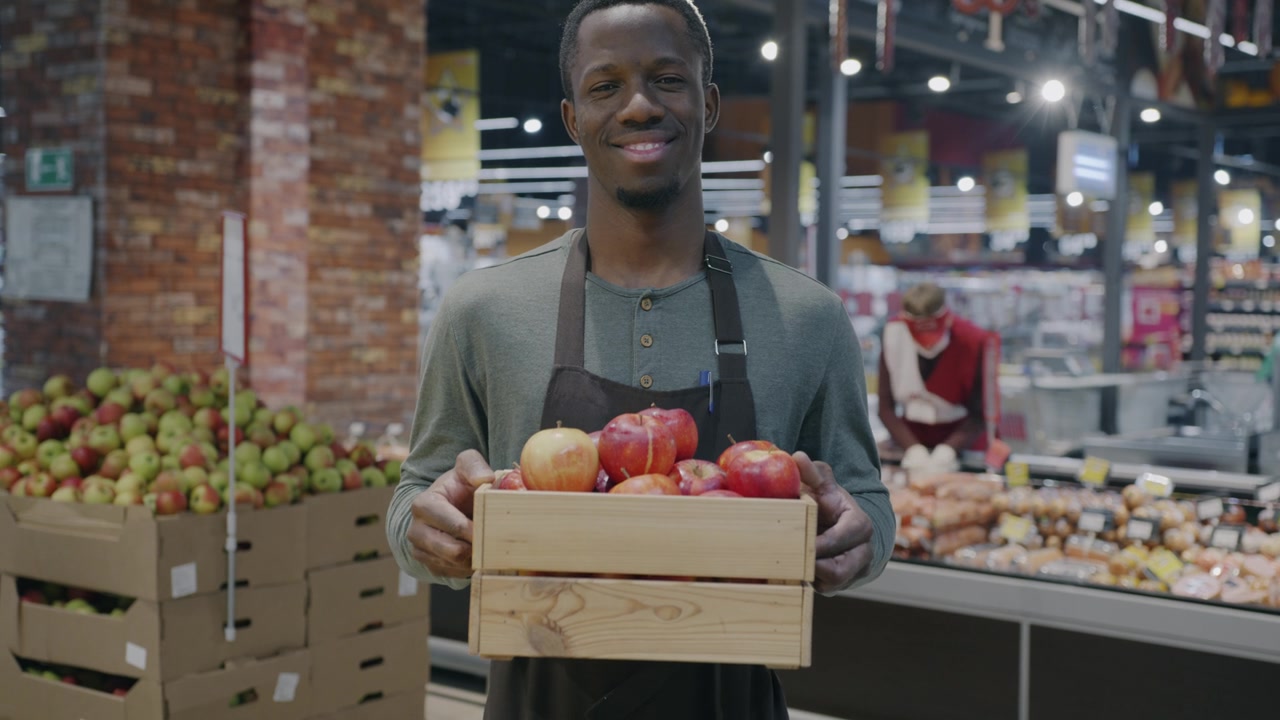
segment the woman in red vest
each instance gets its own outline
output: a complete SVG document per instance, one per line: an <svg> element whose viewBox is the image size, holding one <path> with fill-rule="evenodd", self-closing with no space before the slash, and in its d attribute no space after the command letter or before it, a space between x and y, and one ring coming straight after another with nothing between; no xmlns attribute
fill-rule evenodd
<svg viewBox="0 0 1280 720"><path fill-rule="evenodd" d="M897 446L906 450L901 464L904 469L949 472L958 468L957 453L964 450L985 450L988 443L986 429L999 423L995 369L998 364L998 336L954 315L946 304L945 291L931 283L921 283L904 292L902 314L886 323L882 338L879 383L879 416Z"/></svg>

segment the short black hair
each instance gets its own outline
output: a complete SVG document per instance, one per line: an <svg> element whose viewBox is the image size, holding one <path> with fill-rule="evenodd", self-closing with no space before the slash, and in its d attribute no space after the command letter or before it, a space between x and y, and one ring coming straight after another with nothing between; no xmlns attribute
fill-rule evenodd
<svg viewBox="0 0 1280 720"><path fill-rule="evenodd" d="M688 38L697 50L702 60L702 70L701 79L704 86L711 85L713 61L712 45L709 32L704 19L692 0L580 0L565 20L559 54L559 66L563 88L566 98L573 101L573 94L570 70L576 58L578 47L578 35L581 23L591 13L623 5L653 5L669 8L679 13L685 21Z"/></svg>

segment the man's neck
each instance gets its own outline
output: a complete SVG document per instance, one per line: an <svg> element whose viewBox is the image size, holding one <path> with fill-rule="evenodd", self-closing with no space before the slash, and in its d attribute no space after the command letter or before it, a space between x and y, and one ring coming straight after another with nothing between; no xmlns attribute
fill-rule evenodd
<svg viewBox="0 0 1280 720"><path fill-rule="evenodd" d="M700 192L689 193L670 207L656 212L642 212L623 207L614 198L604 198L598 190L589 198L586 231L590 247L592 272L605 281L626 288L661 288L675 285L701 271L705 226Z"/></svg>

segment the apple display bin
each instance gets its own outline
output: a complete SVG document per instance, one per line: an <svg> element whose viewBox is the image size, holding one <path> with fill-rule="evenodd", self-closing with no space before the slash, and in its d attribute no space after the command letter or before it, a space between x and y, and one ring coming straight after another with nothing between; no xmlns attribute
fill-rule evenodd
<svg viewBox="0 0 1280 720"><path fill-rule="evenodd" d="M470 653L486 658L537 657L757 664L778 668L801 668L810 665L817 506L809 497L794 500L513 491L482 487L475 495L472 584L468 634Z"/></svg>

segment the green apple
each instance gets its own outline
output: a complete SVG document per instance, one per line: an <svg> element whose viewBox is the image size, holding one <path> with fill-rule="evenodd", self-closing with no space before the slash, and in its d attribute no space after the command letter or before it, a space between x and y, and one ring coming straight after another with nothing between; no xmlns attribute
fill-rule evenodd
<svg viewBox="0 0 1280 720"><path fill-rule="evenodd" d="M44 382L42 390L45 397L51 400L68 396L74 392L74 384L71 378L63 374L59 374L51 377Z"/></svg>
<svg viewBox="0 0 1280 720"><path fill-rule="evenodd" d="M302 453L306 453L316 445L318 441L318 437L315 431L310 424L303 422L297 422L290 431L289 439Z"/></svg>
<svg viewBox="0 0 1280 720"><path fill-rule="evenodd" d="M81 496L79 490L73 486L61 486L50 495L51 501L58 502L76 503L81 501Z"/></svg>
<svg viewBox="0 0 1280 720"><path fill-rule="evenodd" d="M155 452L143 452L130 456L129 469L137 473L141 476L148 482L155 479L162 469L161 459Z"/></svg>
<svg viewBox="0 0 1280 720"><path fill-rule="evenodd" d="M335 464L335 459L332 450L326 445L317 445L307 452L304 463L308 469L313 472L323 468L332 468Z"/></svg>
<svg viewBox="0 0 1280 720"><path fill-rule="evenodd" d="M147 435L149 431L146 422L139 413L129 413L121 417L119 424L119 433L122 440L127 443L134 438Z"/></svg>
<svg viewBox="0 0 1280 720"><path fill-rule="evenodd" d="M135 403L133 393L127 388L121 386L109 391L101 404L114 403L119 405L127 410L133 407Z"/></svg>
<svg viewBox="0 0 1280 720"><path fill-rule="evenodd" d="M181 375L173 374L162 379L162 388L175 397L186 396L189 394L191 386L189 381Z"/></svg>
<svg viewBox="0 0 1280 720"><path fill-rule="evenodd" d="M192 404L198 408L210 408L214 406L218 399L212 389L204 386L198 386L192 388L189 394L189 398Z"/></svg>
<svg viewBox="0 0 1280 720"><path fill-rule="evenodd" d="M116 486L109 480L99 477L86 480L82 488L82 501L86 504L112 504L116 495Z"/></svg>
<svg viewBox="0 0 1280 720"><path fill-rule="evenodd" d="M115 483L115 488L117 495L127 492L142 494L145 492L148 482L143 476L131 470L126 470Z"/></svg>
<svg viewBox="0 0 1280 720"><path fill-rule="evenodd" d="M297 416L291 409L283 409L274 414L271 422L272 426L276 433L282 436L287 436L297 421Z"/></svg>
<svg viewBox="0 0 1280 720"><path fill-rule="evenodd" d="M343 458L338 460L334 463L334 467L343 475L350 471L360 471L356 463L347 458Z"/></svg>
<svg viewBox="0 0 1280 720"><path fill-rule="evenodd" d="M183 433L188 433L195 427L191 419L179 410L169 410L161 415L158 422L158 431L164 431L167 429L179 431Z"/></svg>
<svg viewBox="0 0 1280 720"><path fill-rule="evenodd" d="M155 446L158 451L162 453L167 453L186 444L188 437L186 432L175 429L162 429L156 434Z"/></svg>
<svg viewBox="0 0 1280 720"><path fill-rule="evenodd" d="M134 437L126 442L125 447L125 451L131 456L144 452L157 453L157 447L156 443L151 436L143 434Z"/></svg>
<svg viewBox="0 0 1280 720"><path fill-rule="evenodd" d="M330 424L326 423L316 426L315 428L318 438L318 442L326 446L330 445L334 442L335 438L334 430Z"/></svg>
<svg viewBox="0 0 1280 720"><path fill-rule="evenodd" d="M302 460L303 454L300 448L290 440L283 440L276 445L286 456L291 467L299 464Z"/></svg>
<svg viewBox="0 0 1280 720"><path fill-rule="evenodd" d="M264 407L260 407L255 410L253 416L253 422L259 424L264 424L270 426L273 422L276 413L271 409Z"/></svg>
<svg viewBox="0 0 1280 720"><path fill-rule="evenodd" d="M215 488L220 495L224 494L229 485L229 476L226 470L219 469L209 473L208 480L209 484Z"/></svg>
<svg viewBox="0 0 1280 720"><path fill-rule="evenodd" d="M88 374L85 385L87 389L94 395L99 398L103 398L112 390L117 387L118 381L117 374L108 368L99 367Z"/></svg>
<svg viewBox="0 0 1280 720"><path fill-rule="evenodd" d="M389 484L394 485L400 483L401 475L402 464L400 460L388 460L385 465L383 471Z"/></svg>
<svg viewBox="0 0 1280 720"><path fill-rule="evenodd" d="M386 476L383 471L375 467L370 466L359 471L364 481L365 487L384 487L388 485L388 481Z"/></svg>
<svg viewBox="0 0 1280 720"><path fill-rule="evenodd" d="M282 473L292 465L287 454L278 446L274 446L265 450L262 454L262 463L274 474Z"/></svg>
<svg viewBox="0 0 1280 720"><path fill-rule="evenodd" d="M312 472L310 478L310 485L312 492L319 494L337 493L341 491L342 487L342 478L339 472L332 467L323 467Z"/></svg>
<svg viewBox="0 0 1280 720"><path fill-rule="evenodd" d="M9 445L14 451L20 460L25 460L35 458L39 445L35 436L23 430L19 427L17 431L9 441Z"/></svg>
<svg viewBox="0 0 1280 720"><path fill-rule="evenodd" d="M185 468L181 472L182 480L182 484L184 491L189 493L192 488L198 485L207 483L209 480L209 475L203 467L195 466Z"/></svg>
<svg viewBox="0 0 1280 720"><path fill-rule="evenodd" d="M40 422L48 416L49 412L47 407L43 405L33 405L25 410L22 415L21 423L23 428L29 432L34 432L38 429Z"/></svg>
<svg viewBox="0 0 1280 720"><path fill-rule="evenodd" d="M175 455L171 454L167 454L161 457L161 466L162 470L179 471L182 469L179 458Z"/></svg>
<svg viewBox="0 0 1280 720"><path fill-rule="evenodd" d="M235 457L237 466L246 465L252 463L260 463L262 459L262 448L256 444L245 440L238 445L235 450Z"/></svg>
<svg viewBox="0 0 1280 720"><path fill-rule="evenodd" d="M79 466L69 454L65 454L54 457L50 464L49 471L56 480L61 481L71 477L78 477L81 472Z"/></svg>
<svg viewBox="0 0 1280 720"><path fill-rule="evenodd" d="M236 474L237 482L246 484L256 489L261 490L265 488L271 479L271 472L259 461L254 461L241 465L237 459Z"/></svg>
<svg viewBox="0 0 1280 720"><path fill-rule="evenodd" d="M121 438L115 427L108 425L99 425L90 431L88 442L88 446L96 450L101 454L105 455L114 450L120 449L124 446Z"/></svg>
<svg viewBox="0 0 1280 720"><path fill-rule="evenodd" d="M42 469L46 470L50 469L52 461L58 456L67 454L68 452L64 442L54 439L50 439L38 444L36 453L36 457Z"/></svg>

